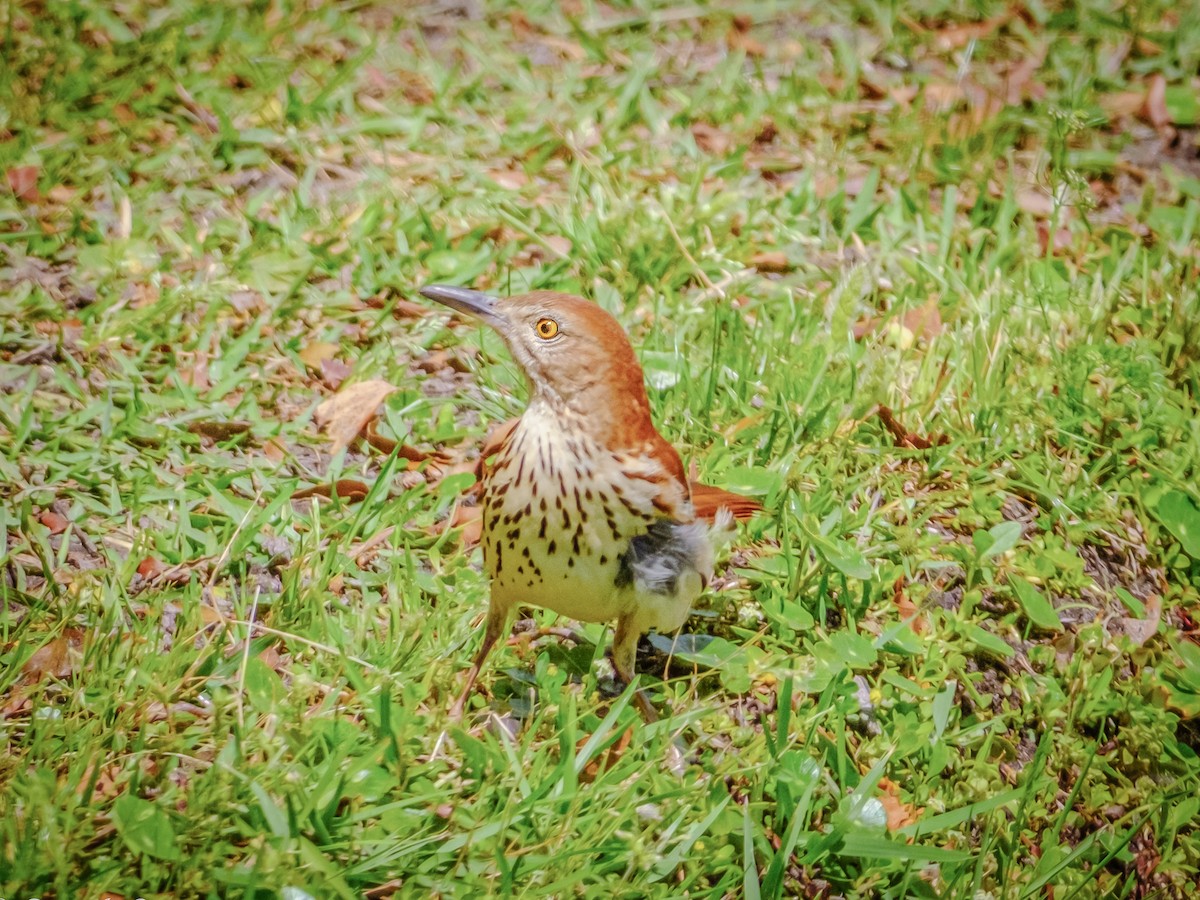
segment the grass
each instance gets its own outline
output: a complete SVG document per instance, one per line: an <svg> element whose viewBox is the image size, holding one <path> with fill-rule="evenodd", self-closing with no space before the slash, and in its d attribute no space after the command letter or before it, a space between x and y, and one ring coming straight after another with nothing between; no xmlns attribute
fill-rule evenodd
<svg viewBox="0 0 1200 900"><path fill-rule="evenodd" d="M969 897L1183 897L1199 878L1200 614L1200 298L1195 289L1200 193L1195 101L1200 10L1174 4L726 4L313 4L83 3L4 7L0 165L12 189L0 192L0 683L0 896L378 897L440 894ZM655 638L639 662L643 680L674 715L650 727L606 687L603 627L577 626L571 638L527 636L493 657L468 728L451 727L445 713L474 647L487 589L477 557L444 522L468 480L358 443L336 454L312 414L344 382L381 378L393 385L377 428L411 448L469 458L489 425L521 410L522 380L493 336L411 307L417 285L437 279L508 292L547 286L590 296L620 317L645 364L658 424L707 481L758 495L767 507L723 557L723 589L706 596L675 646ZM298 489L343 478L369 485L367 497L293 500ZM681 777L664 760L678 730L698 749Z"/></svg>

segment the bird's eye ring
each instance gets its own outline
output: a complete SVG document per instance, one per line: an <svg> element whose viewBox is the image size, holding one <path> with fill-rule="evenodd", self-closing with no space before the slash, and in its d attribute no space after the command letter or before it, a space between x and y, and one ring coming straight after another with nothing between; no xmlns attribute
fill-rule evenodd
<svg viewBox="0 0 1200 900"><path fill-rule="evenodd" d="M559 326L556 320L544 317L539 319L535 325L535 331L540 338L547 340L554 338L559 332Z"/></svg>

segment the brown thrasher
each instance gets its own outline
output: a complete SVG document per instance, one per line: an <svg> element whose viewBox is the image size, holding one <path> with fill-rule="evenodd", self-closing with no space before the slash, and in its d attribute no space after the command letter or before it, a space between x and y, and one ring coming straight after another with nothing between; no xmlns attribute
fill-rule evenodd
<svg viewBox="0 0 1200 900"><path fill-rule="evenodd" d="M423 296L484 321L501 335L531 385L528 407L500 439L493 464L484 470L481 495L483 561L492 586L484 638L450 716L459 718L488 653L506 629L513 607L529 603L587 623L617 620L612 653L617 676L628 685L633 678L637 638L650 628L666 633L680 628L713 572L713 551L707 521L728 529L733 518L747 518L760 508L756 501L717 488L689 483L678 452L654 428L641 368L625 333L612 315L582 298L546 290L502 299L462 287L431 285L421 288ZM634 699L648 721L657 717L647 697L640 690Z"/></svg>

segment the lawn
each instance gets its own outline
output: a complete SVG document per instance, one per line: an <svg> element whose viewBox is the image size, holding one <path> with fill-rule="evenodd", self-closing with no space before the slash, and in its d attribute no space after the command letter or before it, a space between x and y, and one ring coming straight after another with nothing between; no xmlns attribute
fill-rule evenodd
<svg viewBox="0 0 1200 900"><path fill-rule="evenodd" d="M783 3L493 2L369 3L85 0L0 7L0 639L0 898L474 896L1168 898L1192 895L1200 869L1200 6L1165 2ZM651 636L639 655L640 678L665 716L646 726L611 677L608 630L533 611L492 657L461 726L446 715L478 643L487 594L472 515L474 464L489 428L521 412L526 386L497 336L419 298L427 282L449 282L505 294L543 287L585 295L618 316L643 363L656 423L702 480L756 497L765 507L720 554L717 577L678 638ZM691 746L683 772L669 762L677 738Z"/></svg>

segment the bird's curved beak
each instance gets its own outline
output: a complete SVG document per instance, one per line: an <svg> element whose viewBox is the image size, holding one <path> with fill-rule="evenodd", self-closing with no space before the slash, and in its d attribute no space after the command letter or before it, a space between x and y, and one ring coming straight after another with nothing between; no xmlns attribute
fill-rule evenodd
<svg viewBox="0 0 1200 900"><path fill-rule="evenodd" d="M438 302L456 311L478 318L495 327L504 325L504 319L495 308L496 299L482 292L462 287L438 284L432 284L420 287L420 294L427 298Z"/></svg>

